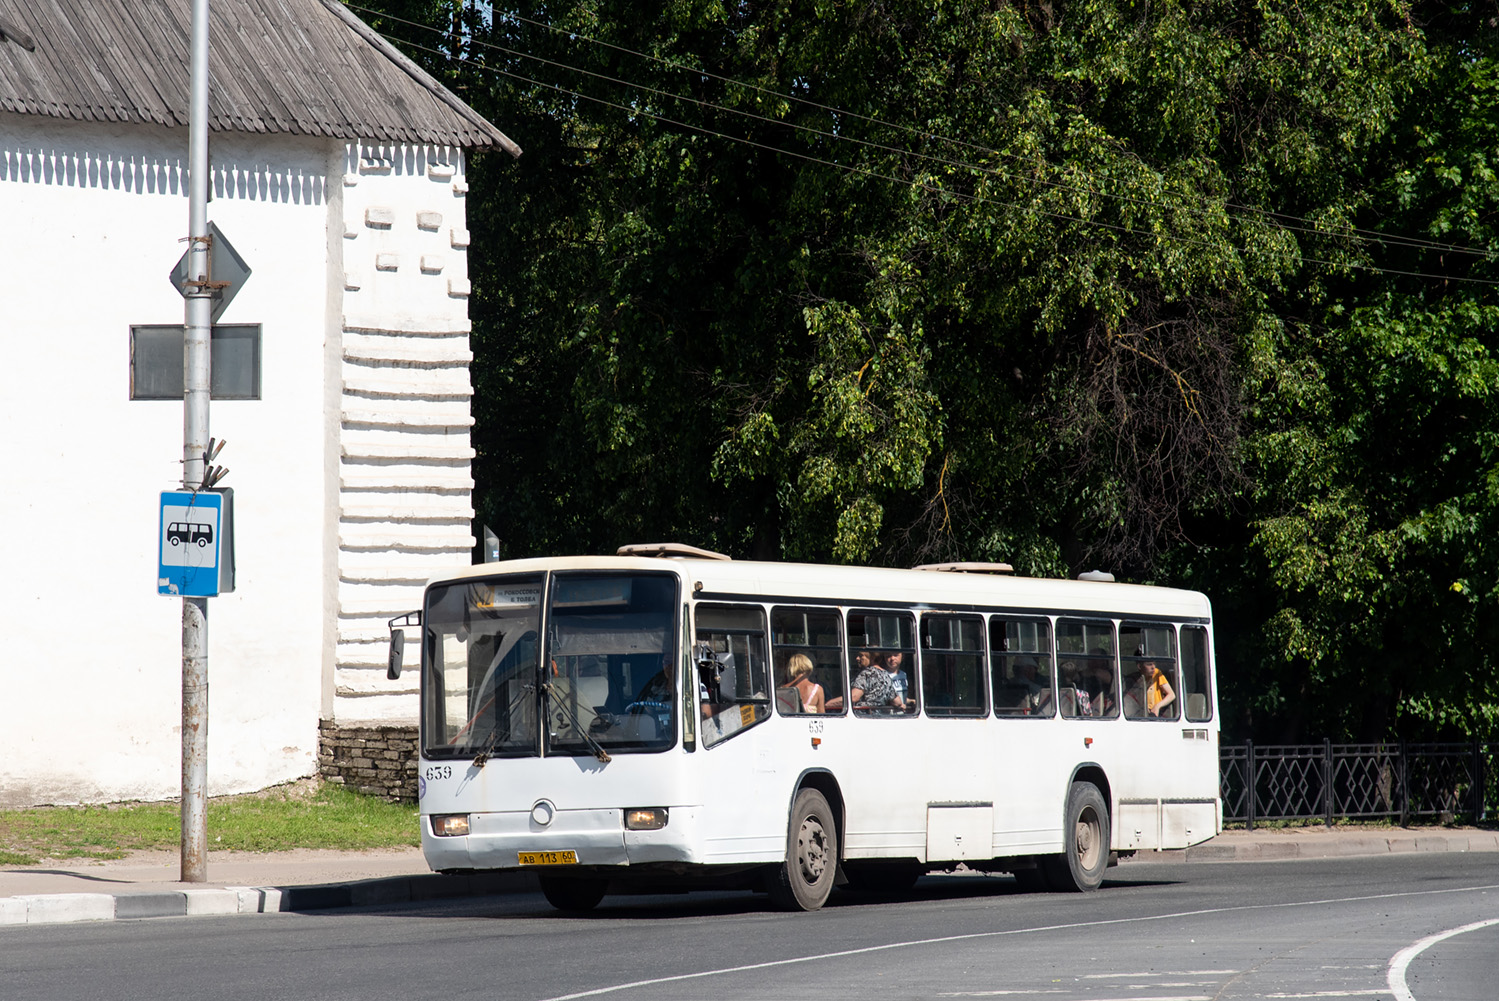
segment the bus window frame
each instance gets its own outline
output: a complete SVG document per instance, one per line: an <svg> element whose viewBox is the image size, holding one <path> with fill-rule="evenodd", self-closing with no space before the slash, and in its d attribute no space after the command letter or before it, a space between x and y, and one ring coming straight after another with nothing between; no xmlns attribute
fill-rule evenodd
<svg viewBox="0 0 1499 1001"><path fill-rule="evenodd" d="M847 667L845 703L853 716L867 718L918 718L923 701L919 690L920 676L917 654L919 642L917 607L891 606L848 606L843 609ZM856 649L862 651L879 652L882 656L891 652L899 652L910 661L903 665L907 678L906 706L898 711L893 706L863 707L862 711L852 703L851 694L856 673L853 669ZM855 615L863 616L904 618L909 624L910 646L883 647L864 644L855 645L849 621Z"/></svg>
<svg viewBox="0 0 1499 1001"><path fill-rule="evenodd" d="M1181 717L1182 722L1198 724L1213 722L1215 715L1215 696L1213 683L1215 678L1214 649L1211 629L1205 624L1188 622L1177 622L1177 646L1179 657L1179 675L1182 680L1182 689L1178 697L1183 703ZM1187 692L1185 662L1186 647L1181 634L1190 629L1199 632L1202 637L1202 652L1203 656L1202 673L1207 689L1203 693ZM1201 718L1188 714L1189 698L1193 694L1204 695L1205 713Z"/></svg>
<svg viewBox="0 0 1499 1001"><path fill-rule="evenodd" d="M944 719L989 719L992 702L989 680L990 670L987 623L983 613L936 608L922 610L916 626L916 674L920 676L921 691L920 712L929 718ZM956 706L936 708L943 711L933 712L933 705L926 681L926 659L929 648L926 644L926 622L937 619L958 620L976 620L978 624L978 648L974 651L945 648L931 652L963 656L976 653L979 661L979 685L981 702L976 712L958 712Z"/></svg>
<svg viewBox="0 0 1499 1001"><path fill-rule="evenodd" d="M1184 694L1180 685L1180 647L1178 633L1179 624L1166 620L1133 618L1119 620L1117 632L1119 639L1118 659L1120 667L1121 692L1119 697L1121 712L1124 718L1132 722L1149 721L1170 723L1180 721L1184 710ZM1123 711L1126 697L1124 678L1124 665L1128 663L1134 666L1137 674L1139 664L1148 661L1157 662L1168 659L1173 666L1173 672L1167 676L1167 681L1174 694L1170 716L1152 716L1142 704L1138 716ZM1165 632L1172 647L1171 653L1165 655L1149 653L1137 656L1132 654L1128 656L1123 653L1123 636L1127 626L1142 630L1159 630Z"/></svg>
<svg viewBox="0 0 1499 1001"><path fill-rule="evenodd" d="M699 617L703 609L753 610L760 615L762 650L767 693L766 698L719 704L704 698L708 687L694 664L694 724L697 741L705 751L710 751L776 716L772 682L770 608L767 603L712 599L694 602L691 607L691 621L693 648L706 641L700 638ZM722 732L723 724L720 718L732 708L740 711L740 724L726 733ZM743 709L763 706L764 714L752 713L756 718L745 721ZM710 707L717 709L709 714L703 714ZM710 730L719 731L710 740Z"/></svg>
<svg viewBox="0 0 1499 1001"><path fill-rule="evenodd" d="M1058 715L1064 719L1098 721L1118 718L1121 714L1120 696L1119 637L1118 620L1112 617L1105 618L1088 615L1058 614L1053 617L1053 641L1056 659L1056 680L1058 703ZM1061 646L1061 627L1063 622L1077 622L1085 625L1108 625L1111 648L1108 652L1111 674L1112 694L1114 703L1112 711L1107 713L1067 714L1061 712L1061 695L1062 687L1061 668L1063 657ZM1070 658L1088 661L1099 660L1098 655L1087 652L1085 641L1083 652L1069 654ZM1085 629L1083 634L1086 639L1087 633Z"/></svg>
<svg viewBox="0 0 1499 1001"><path fill-rule="evenodd" d="M842 608L835 606L787 603L768 605L770 668L774 690L778 692L782 690L778 677L784 666L780 661L781 644L777 641L776 615L781 612L832 615L837 633L836 673L843 686L842 692L828 693L827 686L823 685L824 701L836 699L839 705L838 709L815 713L804 710L794 713L784 712L776 699L776 715L794 718L813 716L842 716L848 714L847 697L848 689L845 674L848 650L846 624ZM825 650L832 648L808 643L786 643L787 659L795 652L805 652L812 649ZM814 658L814 669L818 664Z"/></svg>
<svg viewBox="0 0 1499 1001"><path fill-rule="evenodd" d="M1059 714L1058 680L1055 623L1059 616L1038 614L1015 614L1005 610L986 614L986 627L989 633L989 645L991 701L993 715L997 719L1055 719ZM992 677L995 667L994 626L995 622L1037 622L1046 624L1046 650L1042 652L1019 650L1012 653L1006 649L999 654L1005 658L1026 656L1046 661L1047 683L1042 687L1046 697L1045 703L1035 712L1000 711Z"/></svg>

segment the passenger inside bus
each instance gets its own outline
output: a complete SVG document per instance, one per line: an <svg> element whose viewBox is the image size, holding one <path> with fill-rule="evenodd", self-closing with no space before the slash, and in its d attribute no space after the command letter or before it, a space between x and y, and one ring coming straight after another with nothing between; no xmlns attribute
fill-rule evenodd
<svg viewBox="0 0 1499 1001"><path fill-rule="evenodd" d="M890 707L904 711L907 702L897 689L889 659L866 650L859 653L858 665L867 663L851 683L850 697L856 708L875 709ZM894 666L899 669L901 661L897 659Z"/></svg>
<svg viewBox="0 0 1499 1001"><path fill-rule="evenodd" d="M1060 666L1061 708L1063 717L1088 716L1092 714L1091 696L1087 689L1082 667L1076 661L1068 660L1062 662Z"/></svg>
<svg viewBox="0 0 1499 1001"><path fill-rule="evenodd" d="M787 664L788 686L796 692L799 699L801 712L812 713L823 713L825 709L825 696L822 686L812 680L813 663L810 657L803 653L796 653L791 656Z"/></svg>
<svg viewBox="0 0 1499 1001"><path fill-rule="evenodd" d="M1010 681L1010 686L1017 691L1020 697L1009 706L1018 709L1027 714L1040 711L1049 701L1051 693L1048 687L1044 687L1037 681L1038 665L1034 658L1022 657L1014 661L1015 671Z"/></svg>
<svg viewBox="0 0 1499 1001"><path fill-rule="evenodd" d="M1145 695L1146 712L1151 716L1159 716L1175 699L1175 695L1164 673L1160 671L1154 661L1147 660L1140 663L1140 673Z"/></svg>
<svg viewBox="0 0 1499 1001"><path fill-rule="evenodd" d="M909 699L909 677L904 668L904 660L903 653L899 651L894 651L885 655L885 666L895 687L898 698L897 705L904 706Z"/></svg>

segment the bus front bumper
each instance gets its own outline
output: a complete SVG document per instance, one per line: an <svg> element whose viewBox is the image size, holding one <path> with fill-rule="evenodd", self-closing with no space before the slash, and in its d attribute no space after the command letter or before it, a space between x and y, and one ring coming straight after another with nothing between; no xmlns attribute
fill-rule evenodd
<svg viewBox="0 0 1499 1001"><path fill-rule="evenodd" d="M693 847L697 810L692 807L670 808L667 825L659 830L637 831L625 830L623 809L557 810L546 825L539 824L529 811L468 814L470 829L466 836L440 837L433 834L429 815L421 818L423 853L432 870L511 869L535 864L537 855L543 857L548 865L625 866L644 863L700 861Z"/></svg>

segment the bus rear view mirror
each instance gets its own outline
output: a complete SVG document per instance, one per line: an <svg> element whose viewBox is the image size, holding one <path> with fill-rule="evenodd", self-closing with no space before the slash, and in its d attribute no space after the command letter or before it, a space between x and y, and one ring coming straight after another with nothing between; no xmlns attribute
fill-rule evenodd
<svg viewBox="0 0 1499 1001"><path fill-rule="evenodd" d="M408 627L421 626L421 612L417 611L394 617L387 623L390 630L390 640L387 676L388 680L398 680L401 674L403 663L404 641L404 630Z"/></svg>
<svg viewBox="0 0 1499 1001"><path fill-rule="evenodd" d="M392 628L390 638L387 676L388 680L398 680L401 674L403 662L404 640L404 630L397 628Z"/></svg>

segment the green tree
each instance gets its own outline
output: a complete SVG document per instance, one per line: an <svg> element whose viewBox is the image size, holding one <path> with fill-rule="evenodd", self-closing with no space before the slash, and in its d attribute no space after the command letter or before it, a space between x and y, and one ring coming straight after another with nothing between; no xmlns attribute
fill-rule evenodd
<svg viewBox="0 0 1499 1001"><path fill-rule="evenodd" d="M483 20L462 4L422 4L442 29L469 16L458 59L431 63L527 150L523 158L476 157L472 197L478 507L509 555L609 550L621 542L677 538L742 556L903 564L941 558L1006 559L1026 574L1069 574L1100 564L1127 578L1200 587L1216 599L1224 696L1235 732L1265 738L1478 732L1494 720L1496 451L1493 286L1446 279L1493 280L1494 9L1390 2L819 2L721 3L681 0L650 11L617 2L520 3Z"/></svg>

